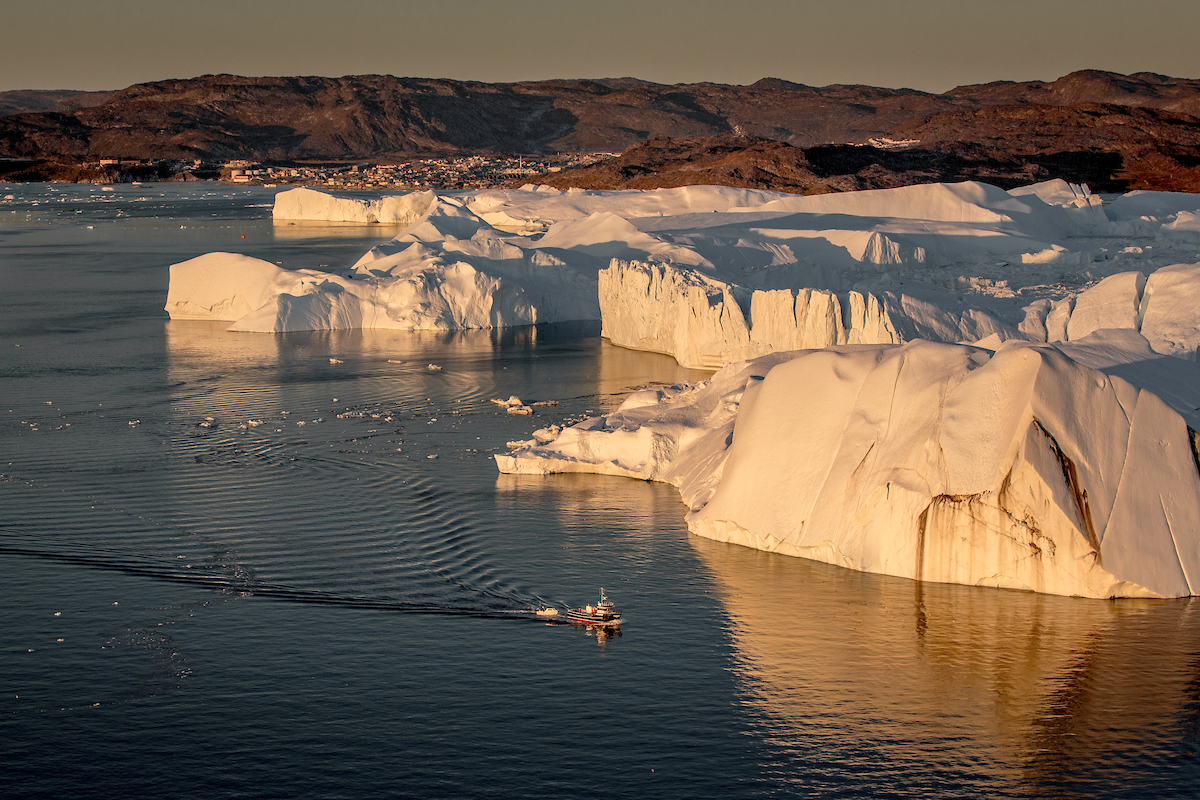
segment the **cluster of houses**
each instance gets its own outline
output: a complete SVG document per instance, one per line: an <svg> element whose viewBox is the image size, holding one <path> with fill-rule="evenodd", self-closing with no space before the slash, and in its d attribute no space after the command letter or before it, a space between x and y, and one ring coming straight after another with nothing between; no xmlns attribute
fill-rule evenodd
<svg viewBox="0 0 1200 800"><path fill-rule="evenodd" d="M259 183L292 184L345 189L471 189L495 187L524 176L531 176L594 163L614 155L610 153L587 153L561 156L531 158L523 156L479 156L420 159L397 163L341 165L294 165L282 166L254 164L246 162L228 162L223 173L232 183Z"/></svg>
<svg viewBox="0 0 1200 800"><path fill-rule="evenodd" d="M389 163L331 164L268 164L246 160L213 163L200 160L184 161L153 161L108 157L98 159L99 166L124 172L134 167L153 168L164 175L161 179L188 180L217 179L235 184L278 185L282 184L353 190L438 189L448 190L490 188L510 183L524 176L531 176L589 165L617 155L606 151L548 156L477 156L429 158Z"/></svg>

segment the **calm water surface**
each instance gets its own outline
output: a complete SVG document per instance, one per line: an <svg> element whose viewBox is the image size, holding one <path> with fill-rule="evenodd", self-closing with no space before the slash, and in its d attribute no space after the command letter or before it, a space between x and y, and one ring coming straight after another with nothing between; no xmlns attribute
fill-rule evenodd
<svg viewBox="0 0 1200 800"><path fill-rule="evenodd" d="M498 476L491 455L538 427L612 409L633 386L704 378L663 357L608 347L591 324L453 335L356 332L269 335L225 333L222 324L166 320L167 265L212 250L240 251L292 267L345 267L394 229L271 224L269 189L149 185L137 187L0 186L0 795L18 797L329 797L1194 796L1200 775L1200 614L1191 602L1099 602L881 578L689 537L674 488L601 476ZM538 622L527 612L536 604L589 602L603 585L630 620L613 638ZM532 418L508 416L489 399L558 400Z"/></svg>

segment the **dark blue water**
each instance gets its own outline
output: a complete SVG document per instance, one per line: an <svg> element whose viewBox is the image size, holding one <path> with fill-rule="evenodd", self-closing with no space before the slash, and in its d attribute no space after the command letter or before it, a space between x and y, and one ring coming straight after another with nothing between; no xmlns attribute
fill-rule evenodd
<svg viewBox="0 0 1200 800"><path fill-rule="evenodd" d="M635 385L701 378L664 357L610 348L588 323L504 332L229 334L218 324L168 321L163 313L168 265L210 250L236 250L294 267L346 266L392 230L330 226L272 226L269 189L147 186L104 192L90 187L0 186L0 245L0 796L22 797L322 797L1191 796L1200 774L1200 620L1192 602L1099 602L881 578L689 537L674 488L601 476L498 476L490 455L537 427L611 409ZM617 637L538 622L528 612L538 603L587 603L603 585L629 620ZM559 400L532 418L508 416L489 399Z"/></svg>

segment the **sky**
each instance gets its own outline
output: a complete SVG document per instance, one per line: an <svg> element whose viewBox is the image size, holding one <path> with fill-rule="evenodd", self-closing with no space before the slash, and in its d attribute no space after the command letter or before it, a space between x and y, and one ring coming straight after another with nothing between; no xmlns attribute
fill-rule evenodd
<svg viewBox="0 0 1200 800"><path fill-rule="evenodd" d="M999 80L1052 80L1077 69L1102 69L1125 73L1146 71L1200 79L1200 1L1182 0L839 0L830 3L801 0L425 0L194 0L184 3L143 0L0 0L0 89L115 89L141 82L212 74L337 76L369 73L503 82L560 78L634 77L664 83L699 82L746 84L770 76L815 86L851 82L941 92L958 85Z"/></svg>

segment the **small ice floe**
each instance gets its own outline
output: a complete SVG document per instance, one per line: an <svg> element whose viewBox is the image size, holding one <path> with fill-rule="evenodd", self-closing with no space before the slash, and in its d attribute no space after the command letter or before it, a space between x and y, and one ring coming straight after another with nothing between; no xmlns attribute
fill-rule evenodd
<svg viewBox="0 0 1200 800"><path fill-rule="evenodd" d="M59 617L61 616L61 612L59 611L53 613L55 617Z"/></svg>
<svg viewBox="0 0 1200 800"><path fill-rule="evenodd" d="M51 405L54 403L51 401L44 401L44 404L47 405Z"/></svg>
<svg viewBox="0 0 1200 800"><path fill-rule="evenodd" d="M557 438L562 433L562 427L558 425L552 425L534 431L532 435L533 439L539 444L545 444L550 442Z"/></svg>
<svg viewBox="0 0 1200 800"><path fill-rule="evenodd" d="M305 426L306 422L302 420L301 421L297 421L296 424L298 426Z"/></svg>
<svg viewBox="0 0 1200 800"><path fill-rule="evenodd" d="M140 425L140 419L136 420L130 420L127 424L131 427L135 427L139 425Z"/></svg>
<svg viewBox="0 0 1200 800"><path fill-rule="evenodd" d="M345 362L343 360L332 357L328 359L330 364L340 364Z"/></svg>
<svg viewBox="0 0 1200 800"><path fill-rule="evenodd" d="M560 403L556 400L546 400L542 401L536 401L529 404L530 406L535 407L557 407Z"/></svg>
<svg viewBox="0 0 1200 800"><path fill-rule="evenodd" d="M259 419L250 419L245 423L250 427L257 427L263 424L263 421Z"/></svg>
<svg viewBox="0 0 1200 800"><path fill-rule="evenodd" d="M507 400L498 398L494 398L490 401L506 409L507 413L517 415L532 415L532 408L515 395L511 395Z"/></svg>
<svg viewBox="0 0 1200 800"><path fill-rule="evenodd" d="M402 364L406 362L402 360L393 359L389 359L388 358L387 363Z"/></svg>
<svg viewBox="0 0 1200 800"><path fill-rule="evenodd" d="M528 440L522 440L508 441L506 444L507 447L514 450L537 446L538 442L533 439Z"/></svg>
<svg viewBox="0 0 1200 800"><path fill-rule="evenodd" d="M438 458L438 454L432 454L427 456L427 459L434 459Z"/></svg>
<svg viewBox="0 0 1200 800"><path fill-rule="evenodd" d="M214 427L215 423L211 418L206 418L206 419L198 423L197 426L203 428L209 428Z"/></svg>
<svg viewBox="0 0 1200 800"><path fill-rule="evenodd" d="M441 371L442 367L440 365L432 364L432 363L428 365L427 369L431 371Z"/></svg>
<svg viewBox="0 0 1200 800"><path fill-rule="evenodd" d="M489 401L503 407L523 405L523 401L515 395L511 395L507 400L498 398L494 398Z"/></svg>

